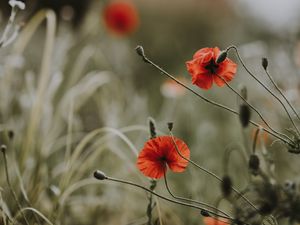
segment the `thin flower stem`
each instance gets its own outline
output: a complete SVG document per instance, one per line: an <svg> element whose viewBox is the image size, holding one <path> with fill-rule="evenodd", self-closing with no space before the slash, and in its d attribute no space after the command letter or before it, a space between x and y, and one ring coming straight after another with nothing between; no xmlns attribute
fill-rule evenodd
<svg viewBox="0 0 300 225"><path fill-rule="evenodd" d="M200 210L204 210L208 212L212 215L222 218L227 219L233 221L235 221L235 219L229 216L220 215L218 214L213 211L206 209L202 207L187 203L172 199L159 194L141 185L131 182L115 178L109 177L104 178L111 181L112 181L121 183L137 187L146 191L149 193L158 197L169 202L188 207ZM248 225L250 225L246 223L244 223L242 224Z"/></svg>
<svg viewBox="0 0 300 225"><path fill-rule="evenodd" d="M284 99L292 110L296 116L299 121L300 121L300 117L297 111L296 110L284 94L278 86L271 75L268 71L267 69L264 69L268 77L269 78L276 89Z"/></svg>
<svg viewBox="0 0 300 225"><path fill-rule="evenodd" d="M221 178L214 173L199 165L193 161L187 158L183 155L182 154L178 148L177 144L176 143L173 135L171 131L169 131L171 137L173 141L175 148L177 152L180 156L181 157L193 165L206 173L210 175L216 179L220 182L222 183L224 181ZM259 211L255 205L238 191L235 187L231 186L230 188L239 196L242 198L258 212L260 212Z"/></svg>
<svg viewBox="0 0 300 225"><path fill-rule="evenodd" d="M12 27L16 17L18 9L14 7L11 9L11 13L7 24L1 37L0 42L0 48L5 45L6 42L8 38L7 39L8 34L10 31Z"/></svg>
<svg viewBox="0 0 300 225"><path fill-rule="evenodd" d="M242 59L236 46L231 46L227 48L227 51L231 50L229 49L234 49L239 60L244 68L248 74L254 78L260 85L264 87L264 89L268 91L273 97L277 99L277 100L283 107L292 123L297 132L297 133L300 137L300 133L298 129L292 119L286 107L279 97L274 94L269 88L254 75L247 67Z"/></svg>
<svg viewBox="0 0 300 225"><path fill-rule="evenodd" d="M224 78L217 74L214 74L219 78L225 83L227 87L240 97L249 107L255 111L266 125L270 130L277 134L282 136L286 138L290 141L292 142L293 140L291 138L284 134L273 129L265 119L261 113L251 104L237 91L227 82Z"/></svg>
<svg viewBox="0 0 300 225"><path fill-rule="evenodd" d="M169 185L168 185L166 173L164 175L164 180L166 188L169 194L174 198L178 200L188 202L193 203L204 206L205 207L209 208L213 210L217 213L219 212L220 213L228 217L230 217L227 213L221 210L206 203L202 202L187 198L185 198L174 195L170 189Z"/></svg>
<svg viewBox="0 0 300 225"><path fill-rule="evenodd" d="M10 182L9 174L8 170L8 166L6 154L6 146L1 145L1 150L3 154L4 163L6 179L9 189L16 203L18 208L22 215L22 217L23 217L26 224L27 225L29 225L29 223L23 211L22 210L21 204L19 202L16 194L12 187L11 183Z"/></svg>
<svg viewBox="0 0 300 225"><path fill-rule="evenodd" d="M252 154L255 154L256 148L258 137L258 136L260 129L258 129L260 128L256 129L253 142L252 150Z"/></svg>
<svg viewBox="0 0 300 225"><path fill-rule="evenodd" d="M144 55L138 54L143 58L144 62L148 63L152 66L158 70L163 74L167 76L174 81L188 90L199 98L205 101L206 102L211 104L222 109L230 112L236 115L240 115L238 114L240 113L228 107L213 101L203 96L196 92L192 89L186 85L184 84L173 76L157 65L149 59L143 54ZM291 146L291 147L295 147L295 145L296 145L294 141L287 140L284 138L269 130L270 129L263 128L263 130L282 141L284 143ZM260 125L255 122L250 120L249 122L253 125L257 127L260 127Z"/></svg>
<svg viewBox="0 0 300 225"><path fill-rule="evenodd" d="M148 219L147 225L152 225L152 212L154 207L153 200L153 196L151 193L149 197L149 202L147 207L147 211L146 211ZM149 189L152 191L154 191L155 188L157 183L156 180L151 180L151 184Z"/></svg>

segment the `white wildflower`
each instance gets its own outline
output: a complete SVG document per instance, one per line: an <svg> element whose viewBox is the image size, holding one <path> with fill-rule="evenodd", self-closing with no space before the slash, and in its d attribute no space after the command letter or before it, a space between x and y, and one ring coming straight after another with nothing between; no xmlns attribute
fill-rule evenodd
<svg viewBox="0 0 300 225"><path fill-rule="evenodd" d="M21 1L15 0L10 0L9 3L9 4L12 8L17 7L22 10L26 9L25 8L25 3Z"/></svg>

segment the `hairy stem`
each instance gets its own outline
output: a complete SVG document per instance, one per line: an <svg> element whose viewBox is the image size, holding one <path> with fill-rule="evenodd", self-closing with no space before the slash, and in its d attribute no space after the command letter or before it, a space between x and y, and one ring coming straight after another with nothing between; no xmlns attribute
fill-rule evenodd
<svg viewBox="0 0 300 225"><path fill-rule="evenodd" d="M272 128L269 124L265 119L261 113L251 104L237 91L227 82L224 78L217 74L214 74L223 81L229 89L239 96L251 109L255 111L266 125L269 129L275 133L284 137L288 139L292 142L293 140L291 138L284 134L279 132Z"/></svg>
<svg viewBox="0 0 300 225"><path fill-rule="evenodd" d="M231 46L227 48L227 51L231 50L229 49L234 49L239 60L244 68L248 74L256 80L260 85L264 87L264 89L268 91L282 106L287 114L293 125L296 130L298 135L300 136L300 133L298 129L292 119L286 107L279 97L277 96L263 83L249 70L242 59L236 46Z"/></svg>
<svg viewBox="0 0 300 225"><path fill-rule="evenodd" d="M165 185L168 192L172 197L178 200L188 202L193 203L204 206L205 207L210 208L210 209L215 211L216 213L220 212L219 213L225 216L230 217L227 213L222 211L217 208L210 205L206 203L202 202L187 198L185 198L174 195L170 189L169 185L168 185L166 173L165 172L164 179Z"/></svg>
<svg viewBox="0 0 300 225"><path fill-rule="evenodd" d="M214 173L199 165L193 161L187 158L183 155L182 154L178 148L177 144L176 143L173 135L171 131L170 130L170 135L173 141L175 148L177 152L180 156L181 157L193 165L206 173L210 175L216 179L220 182L223 182L223 180L218 176ZM242 198L258 212L258 211L257 207L244 196L235 188L233 186L229 187L239 196Z"/></svg>

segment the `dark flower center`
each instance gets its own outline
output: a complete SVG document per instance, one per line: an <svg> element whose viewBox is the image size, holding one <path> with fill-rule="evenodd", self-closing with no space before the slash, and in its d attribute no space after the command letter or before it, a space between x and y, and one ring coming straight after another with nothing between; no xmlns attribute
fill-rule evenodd
<svg viewBox="0 0 300 225"><path fill-rule="evenodd" d="M163 162L167 162L167 160L166 156L162 156L161 158L160 156L160 160Z"/></svg>
<svg viewBox="0 0 300 225"><path fill-rule="evenodd" d="M211 59L209 63L203 68L207 69L211 74L216 74L217 70L219 66L215 61L214 59Z"/></svg>

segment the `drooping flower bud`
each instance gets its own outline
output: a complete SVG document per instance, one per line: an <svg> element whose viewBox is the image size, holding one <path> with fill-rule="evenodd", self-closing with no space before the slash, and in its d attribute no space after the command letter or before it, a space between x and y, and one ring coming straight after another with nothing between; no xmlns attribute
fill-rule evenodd
<svg viewBox="0 0 300 225"><path fill-rule="evenodd" d="M251 112L249 106L246 104L242 104L241 106L240 104L239 117L240 121L243 128L246 128L248 125L250 120Z"/></svg>
<svg viewBox="0 0 300 225"><path fill-rule="evenodd" d="M262 58L262 65L264 69L265 70L266 70L268 66L268 62L267 58Z"/></svg>
<svg viewBox="0 0 300 225"><path fill-rule="evenodd" d="M259 169L260 163L258 156L254 154L251 154L249 160L249 165L248 163L249 168L254 175L257 175Z"/></svg>
<svg viewBox="0 0 300 225"><path fill-rule="evenodd" d="M167 123L169 131L172 131L173 127L173 122L169 122Z"/></svg>
<svg viewBox="0 0 300 225"><path fill-rule="evenodd" d="M149 118L149 126L150 134L150 138L155 138L157 136L156 131L155 122L153 118Z"/></svg>
<svg viewBox="0 0 300 225"><path fill-rule="evenodd" d="M217 65L218 64L224 61L227 57L227 52L228 51L224 50L223 51L222 50L216 60Z"/></svg>
<svg viewBox="0 0 300 225"><path fill-rule="evenodd" d="M107 177L104 172L100 171L101 170L96 170L94 173L94 177L99 180L103 180L107 179Z"/></svg>
<svg viewBox="0 0 300 225"><path fill-rule="evenodd" d="M200 211L200 214L204 217L210 217L210 215L207 210L203 209Z"/></svg>
<svg viewBox="0 0 300 225"><path fill-rule="evenodd" d="M14 137L14 131L13 130L9 130L7 133L9 139L12 140Z"/></svg>
<svg viewBox="0 0 300 225"><path fill-rule="evenodd" d="M232 183L231 178L227 175L226 175L222 178L221 189L224 197L229 197L232 191Z"/></svg>

